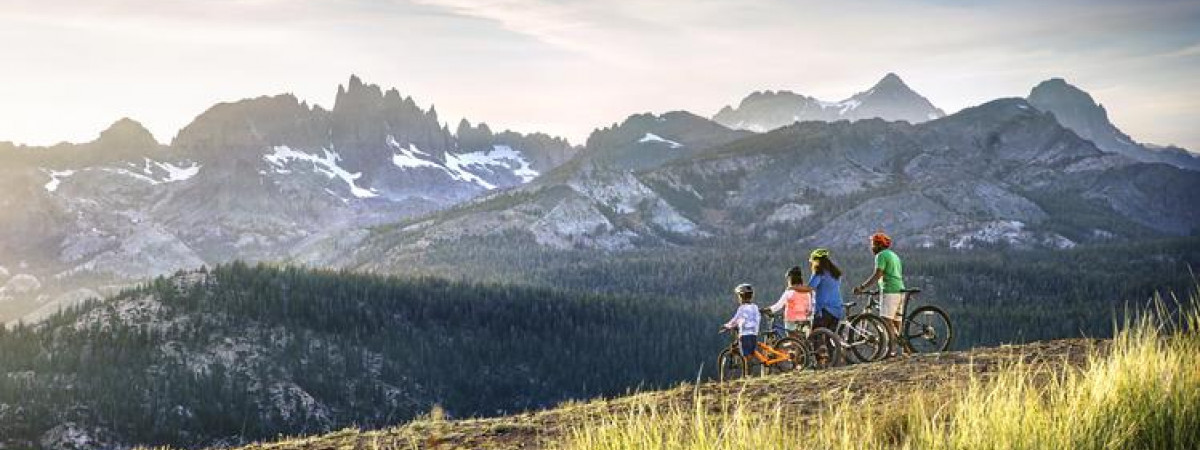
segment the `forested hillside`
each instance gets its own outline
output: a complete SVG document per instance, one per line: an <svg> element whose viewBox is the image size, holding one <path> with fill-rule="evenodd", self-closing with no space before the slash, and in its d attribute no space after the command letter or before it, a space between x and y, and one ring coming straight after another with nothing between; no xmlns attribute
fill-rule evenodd
<svg viewBox="0 0 1200 450"><path fill-rule="evenodd" d="M412 259L412 277L385 277L354 273L236 264L159 279L106 301L80 305L41 322L0 332L0 445L54 448L82 435L106 448L122 444L168 444L185 447L232 444L281 435L311 434L353 425L372 428L402 423L439 405L451 417L492 416L545 407L564 401L659 387L694 379L702 366L708 368L724 341L714 330L734 309L728 289L742 281L757 285L761 304L773 300L788 267L802 262L808 248L725 245L708 249L672 248L629 252L603 259L588 251L557 251L517 245L520 235L506 241L464 241L457 254L439 250ZM949 310L956 328L955 348L1076 336L1107 337L1128 303L1140 304L1153 293L1184 293L1196 286L1188 268L1200 265L1200 241L1195 238L1049 251L993 249L966 251L900 249L909 286L926 288L921 300ZM835 250L835 258L846 270L846 291L871 270L866 248Z"/></svg>
<svg viewBox="0 0 1200 450"><path fill-rule="evenodd" d="M899 242L897 249L904 262L906 284L925 289L917 303L935 303L952 313L956 328L955 348L1086 335L1110 336L1113 313L1120 314L1127 302L1141 303L1155 294L1183 294L1194 287L1192 269L1200 269L1200 238L1179 239L1085 246L1067 250L1020 250L998 245L976 250L918 249ZM751 281L759 290L762 303L784 288L784 272L795 264L808 269L806 259L811 248L780 241L757 245L725 240L707 248L675 246L600 255L590 250L552 250L536 244L530 235L513 231L500 237L468 239L407 256L402 265L407 272L556 287L579 291L646 295L707 305L720 304L734 285ZM861 248L833 249L833 257L846 273L843 283L843 299L853 301L850 289L867 278L872 270L872 258L865 242Z"/></svg>
<svg viewBox="0 0 1200 450"><path fill-rule="evenodd" d="M485 285L430 279L404 279L298 269L235 264L158 280L107 301L73 308L38 324L0 331L0 446L59 448L65 436L87 436L103 448L134 443L193 447L242 442L281 434L314 433L351 425L374 427L403 422L440 404L451 416L495 415L551 405L562 400L621 393L631 388L663 386L695 376L703 357L719 344L712 306L697 311L680 301L597 296L523 287Z"/></svg>

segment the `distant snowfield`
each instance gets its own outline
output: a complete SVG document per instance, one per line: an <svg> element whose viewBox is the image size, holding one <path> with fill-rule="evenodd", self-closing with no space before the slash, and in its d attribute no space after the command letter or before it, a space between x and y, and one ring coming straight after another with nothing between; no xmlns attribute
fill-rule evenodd
<svg viewBox="0 0 1200 450"><path fill-rule="evenodd" d="M418 149L414 144L410 143L407 147L400 145L392 135L387 136L387 145L397 151L393 156L393 164L398 167L403 169L423 167L438 168L443 168L443 167L427 158L432 158L432 156Z"/></svg>
<svg viewBox="0 0 1200 450"><path fill-rule="evenodd" d="M433 156L421 150L414 144L402 145L392 136L387 136L387 144L397 152L393 154L393 164L401 169L430 168L441 170L455 180L477 185L487 190L493 190L499 187L484 178L483 174L496 174L498 170L506 171L520 178L523 183L528 183L541 174L531 168L531 164L521 153L506 145L495 145L489 150L458 154L445 152L445 163L441 164L433 160Z"/></svg>
<svg viewBox="0 0 1200 450"><path fill-rule="evenodd" d="M477 167L490 172L495 172L491 167L500 167L508 170L521 179L523 183L528 183L541 174L532 169L529 161L520 153L506 145L494 145L491 150L466 153L454 156L457 165L462 168ZM448 166L450 157L448 154Z"/></svg>
<svg viewBox="0 0 1200 450"><path fill-rule="evenodd" d="M837 109L838 116L843 116L861 106L862 101L855 99L849 99L837 102L818 101L822 109ZM796 116L794 119L798 119Z"/></svg>
<svg viewBox="0 0 1200 450"><path fill-rule="evenodd" d="M42 169L50 175L51 180L43 186L49 192L56 192L61 183L62 180L75 174L77 172L73 170L58 171L48 170Z"/></svg>
<svg viewBox="0 0 1200 450"><path fill-rule="evenodd" d="M684 145L675 141L663 138L653 133L647 133L637 142L642 143L662 143L667 145L673 149L679 148Z"/></svg>
<svg viewBox="0 0 1200 450"><path fill-rule="evenodd" d="M94 167L75 170L59 170L41 169L50 176L50 180L43 187L49 192L56 192L65 179L85 171L96 170L127 176L154 185L186 181L197 175L201 169L200 164L192 163L188 166L178 166L171 163L155 161L146 157L140 166L134 163L125 163L125 167Z"/></svg>
<svg viewBox="0 0 1200 450"><path fill-rule="evenodd" d="M323 148L323 157L294 150L285 145L273 147L274 153L262 156L265 160L275 167L277 173L291 173L287 169L289 162L300 161L311 163L314 170L327 176L331 179L338 178L347 184L352 195L358 198L373 198L379 195L373 190L365 189L356 185L356 180L362 177L362 173L351 173L339 165L341 158L340 154Z"/></svg>

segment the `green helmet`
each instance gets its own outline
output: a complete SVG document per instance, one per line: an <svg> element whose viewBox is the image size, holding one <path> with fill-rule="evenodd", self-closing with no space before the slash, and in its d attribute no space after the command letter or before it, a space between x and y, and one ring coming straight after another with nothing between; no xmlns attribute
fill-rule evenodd
<svg viewBox="0 0 1200 450"><path fill-rule="evenodd" d="M821 258L829 258L830 254L829 250L823 248L819 248L812 251L810 255L810 260L815 260Z"/></svg>

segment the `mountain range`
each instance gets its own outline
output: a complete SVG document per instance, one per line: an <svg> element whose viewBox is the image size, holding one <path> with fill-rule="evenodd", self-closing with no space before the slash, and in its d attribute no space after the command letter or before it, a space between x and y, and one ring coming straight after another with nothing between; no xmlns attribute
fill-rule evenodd
<svg viewBox="0 0 1200 450"><path fill-rule="evenodd" d="M764 132L797 122L816 121L858 120L871 118L918 123L943 117L945 113L936 107L927 99L914 91L896 74L889 73L868 90L857 93L842 101L825 101L788 91L757 91L744 98L736 108L726 106L713 116L713 120L730 128Z"/></svg>
<svg viewBox="0 0 1200 450"><path fill-rule="evenodd" d="M278 261L403 273L413 272L411 255L431 249L476 245L472 239L496 239L497 249L530 246L552 250L588 249L609 252L733 242L775 242L788 245L851 246L878 228L894 233L903 245L961 248L997 245L1059 248L1089 243L1195 233L1200 217L1189 205L1200 183L1191 153L1136 144L1107 120L1106 111L1084 92L1058 79L1039 84L1026 99L1000 99L947 116L892 73L877 84L837 105L786 92L750 94L736 109L726 107L711 120L685 111L636 115L593 132L582 147L542 133L493 132L486 124L462 121L452 130L431 107L352 76L329 110L285 94L214 105L163 145L134 120L121 119L90 143L35 147L0 142L0 224L0 319L43 317L63 305L110 293L131 282L180 269L235 260Z"/></svg>

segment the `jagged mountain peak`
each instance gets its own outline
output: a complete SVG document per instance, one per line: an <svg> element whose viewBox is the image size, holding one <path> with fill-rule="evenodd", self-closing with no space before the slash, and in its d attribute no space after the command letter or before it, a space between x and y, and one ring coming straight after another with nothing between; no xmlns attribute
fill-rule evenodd
<svg viewBox="0 0 1200 450"><path fill-rule="evenodd" d="M1062 78L1056 77L1041 82L1032 89L1028 97L1029 103L1040 110L1052 113L1059 122L1080 136L1093 142L1102 150L1123 155L1139 161L1148 162L1162 162L1191 170L1200 170L1200 158L1182 149L1175 151L1162 151L1151 145L1139 143L1114 125L1109 119L1106 109L1087 92L1071 84Z"/></svg>
<svg viewBox="0 0 1200 450"><path fill-rule="evenodd" d="M879 118L890 121L907 121L911 123L917 123L944 117L944 112L933 105L930 101L914 91L896 73L888 73L869 89L859 92L844 100L835 102L824 101L785 90L773 91L755 91L743 99L736 108L725 106L712 119L730 128L765 132L797 122L810 121L820 121L857 120Z"/></svg>
<svg viewBox="0 0 1200 450"><path fill-rule="evenodd" d="M911 90L899 76L892 72L889 72L874 85L873 89L898 89Z"/></svg>
<svg viewBox="0 0 1200 450"><path fill-rule="evenodd" d="M882 118L886 120L904 120L915 123L934 119L945 115L943 111L935 107L930 101L913 90L897 74L889 72L869 90L857 94L846 100L839 102L839 105L851 105L850 111L859 113L860 118Z"/></svg>

